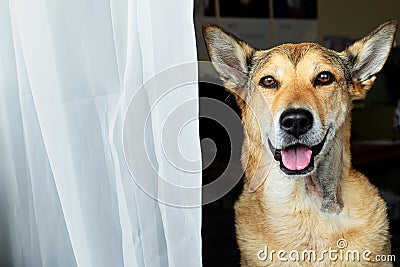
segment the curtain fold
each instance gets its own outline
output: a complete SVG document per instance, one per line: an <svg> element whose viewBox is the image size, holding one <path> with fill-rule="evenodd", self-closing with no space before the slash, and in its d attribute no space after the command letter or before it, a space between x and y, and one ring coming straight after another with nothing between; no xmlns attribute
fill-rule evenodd
<svg viewBox="0 0 400 267"><path fill-rule="evenodd" d="M198 132L197 75L195 41L192 17L193 2L189 1L103 0L62 0L12 1L0 0L0 130L0 241L0 266L201 266L201 164ZM157 77L169 69L173 74L167 89ZM174 184L173 200L168 197L172 193L163 183ZM176 112L185 102L185 113ZM166 152L165 143L176 144ZM183 71L177 67L186 64ZM188 163L192 164L189 170L185 167ZM181 159L182 153L187 161ZM187 121L180 114L185 114Z"/></svg>

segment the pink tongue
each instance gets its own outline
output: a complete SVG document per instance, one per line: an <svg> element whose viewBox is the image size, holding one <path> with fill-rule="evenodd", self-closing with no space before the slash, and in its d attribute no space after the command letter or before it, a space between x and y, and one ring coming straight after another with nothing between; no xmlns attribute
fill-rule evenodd
<svg viewBox="0 0 400 267"><path fill-rule="evenodd" d="M285 167L290 170L302 170L308 166L310 162L311 158L312 152L310 149L305 146L297 146L286 149L282 149L281 151L282 157L282 161Z"/></svg>

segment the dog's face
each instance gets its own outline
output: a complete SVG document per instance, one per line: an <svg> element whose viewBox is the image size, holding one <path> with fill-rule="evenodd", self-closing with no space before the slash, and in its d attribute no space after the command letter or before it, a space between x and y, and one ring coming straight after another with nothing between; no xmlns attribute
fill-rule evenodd
<svg viewBox="0 0 400 267"><path fill-rule="evenodd" d="M352 100L365 97L365 93L373 84L376 73L380 71L388 56L397 26L396 22L392 21L382 25L365 38L355 43L343 52L335 52L314 43L286 44L267 50L257 50L216 26L208 25L204 27L204 34L209 53L214 66L224 81L227 89L235 94L242 111L242 117L248 137L266 148L280 165L280 169L284 175L297 177L306 175L313 171L324 159L334 141L337 132L343 125L350 112Z"/></svg>
<svg viewBox="0 0 400 267"><path fill-rule="evenodd" d="M316 44L298 44L296 45L283 45L267 51L255 52L253 60L257 62L255 66L250 73L249 77L253 88L246 98L246 102L253 112L243 112L245 122L249 115L258 118L259 127L263 145L267 147L276 160L280 162L280 168L287 175L303 175L312 171L314 167L316 156L323 153L338 127L342 125L348 112L350 101L349 95L344 90L349 82L349 74L339 55Z"/></svg>

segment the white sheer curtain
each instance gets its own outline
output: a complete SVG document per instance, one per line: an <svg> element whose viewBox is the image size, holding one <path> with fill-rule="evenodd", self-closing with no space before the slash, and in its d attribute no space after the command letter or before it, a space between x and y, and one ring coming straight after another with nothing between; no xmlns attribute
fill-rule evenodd
<svg viewBox="0 0 400 267"><path fill-rule="evenodd" d="M201 208L200 149L198 136L197 75L195 42L192 18L193 1L163 0L0 0L0 266L80 266L84 267L145 266L201 266ZM158 74L178 67L168 76ZM174 190L165 189L164 183L174 186ZM173 112L185 103L183 112ZM164 144L177 144L166 149ZM182 70L178 66L188 62ZM174 123L168 123L172 115Z"/></svg>

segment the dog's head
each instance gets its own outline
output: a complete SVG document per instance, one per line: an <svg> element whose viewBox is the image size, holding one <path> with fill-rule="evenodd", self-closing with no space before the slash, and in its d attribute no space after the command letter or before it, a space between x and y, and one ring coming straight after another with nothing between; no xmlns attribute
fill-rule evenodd
<svg viewBox="0 0 400 267"><path fill-rule="evenodd" d="M276 161L280 161L280 168L286 176L303 176L312 172L328 152L337 132L344 124L350 112L352 100L364 98L366 93L372 86L376 75L384 65L392 45L397 27L397 21L388 21L370 34L341 52L333 51L315 43L285 44L266 50L257 50L215 25L207 25L203 27L203 32L210 57L226 88L236 96L238 104L242 111L242 118L249 138L267 148Z"/></svg>

